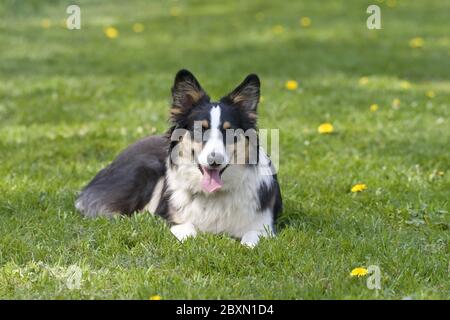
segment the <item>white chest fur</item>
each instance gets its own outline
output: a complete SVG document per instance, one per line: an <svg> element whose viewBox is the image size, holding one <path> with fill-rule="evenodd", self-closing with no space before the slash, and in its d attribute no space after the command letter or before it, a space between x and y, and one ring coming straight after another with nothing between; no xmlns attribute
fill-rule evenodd
<svg viewBox="0 0 450 320"><path fill-rule="evenodd" d="M262 175L258 167L248 167L241 165L231 165L224 172L222 176L225 185L220 191L210 194L202 192L200 186L201 174L197 167L187 164L173 169L169 169L167 173L168 188L172 193L171 204L175 211L171 213L174 222L180 224L191 223L197 230L214 233L227 233L235 237L241 238L250 231L260 231L268 228L272 229L273 222L272 213L268 210L261 212L259 208L258 188L264 183L272 183L272 177Z"/></svg>

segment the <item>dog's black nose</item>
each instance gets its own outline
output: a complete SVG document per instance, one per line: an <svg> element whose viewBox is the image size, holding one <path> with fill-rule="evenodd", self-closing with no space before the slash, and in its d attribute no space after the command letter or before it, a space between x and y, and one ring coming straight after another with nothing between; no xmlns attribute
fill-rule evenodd
<svg viewBox="0 0 450 320"><path fill-rule="evenodd" d="M207 157L207 161L209 166L213 167L217 167L224 163L224 157L223 155L219 153L211 152Z"/></svg>

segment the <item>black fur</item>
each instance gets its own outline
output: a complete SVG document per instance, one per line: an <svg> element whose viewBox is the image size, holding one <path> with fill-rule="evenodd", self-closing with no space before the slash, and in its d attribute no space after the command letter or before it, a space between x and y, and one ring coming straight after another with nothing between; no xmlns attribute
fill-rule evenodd
<svg viewBox="0 0 450 320"><path fill-rule="evenodd" d="M100 171L94 178L82 191L77 201L77 208L89 216L94 216L99 214L120 213L129 215L135 212L143 209L150 200L155 186L157 182L165 173L165 162L167 157L168 143L168 136L151 136L138 141L127 148L107 167Z"/></svg>
<svg viewBox="0 0 450 320"><path fill-rule="evenodd" d="M242 83L235 88L232 92L225 96L220 100L221 103L227 105L232 106L237 109L239 113L240 123L239 128L243 129L244 131L248 129L256 129L257 116L256 112L257 106L259 102L260 96L260 81L258 76L254 74L250 74L250 75L246 77Z"/></svg>
<svg viewBox="0 0 450 320"><path fill-rule="evenodd" d="M192 110L202 104L207 104L210 99L209 97L202 88L194 75L187 70L182 69L176 74L173 86L171 90L172 94L172 102L170 119L173 125L177 126L179 128L185 128L187 125L186 121Z"/></svg>

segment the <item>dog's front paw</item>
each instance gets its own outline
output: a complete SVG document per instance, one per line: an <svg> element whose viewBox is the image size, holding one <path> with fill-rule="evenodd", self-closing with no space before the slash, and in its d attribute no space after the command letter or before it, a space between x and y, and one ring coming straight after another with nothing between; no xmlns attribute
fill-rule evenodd
<svg viewBox="0 0 450 320"><path fill-rule="evenodd" d="M185 224L181 224L173 226L172 226L170 230L175 237L180 241L182 242L186 240L186 239L190 237L194 237L198 234L193 224L189 223L183 223Z"/></svg>
<svg viewBox="0 0 450 320"><path fill-rule="evenodd" d="M241 239L241 244L249 248L253 248L258 244L260 235L259 232L255 231L250 231L246 233L245 233Z"/></svg>

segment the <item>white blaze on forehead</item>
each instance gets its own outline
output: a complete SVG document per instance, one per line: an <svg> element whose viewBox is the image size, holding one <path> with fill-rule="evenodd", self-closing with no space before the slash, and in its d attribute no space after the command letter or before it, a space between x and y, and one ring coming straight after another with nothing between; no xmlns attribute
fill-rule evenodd
<svg viewBox="0 0 450 320"><path fill-rule="evenodd" d="M210 111L210 122L209 137L203 149L198 158L200 164L206 166L207 164L208 155L212 153L219 154L223 156L225 164L228 163L228 159L223 141L221 134L220 127L221 109L219 105L213 106Z"/></svg>
<svg viewBox="0 0 450 320"><path fill-rule="evenodd" d="M214 129L218 129L220 125L221 108L217 105L217 106L211 108L210 112L211 122L211 128Z"/></svg>
<svg viewBox="0 0 450 320"><path fill-rule="evenodd" d="M220 124L221 110L220 106L216 106L211 108L210 113L210 139L213 140L221 140L219 135L220 133L220 128L219 130Z"/></svg>

